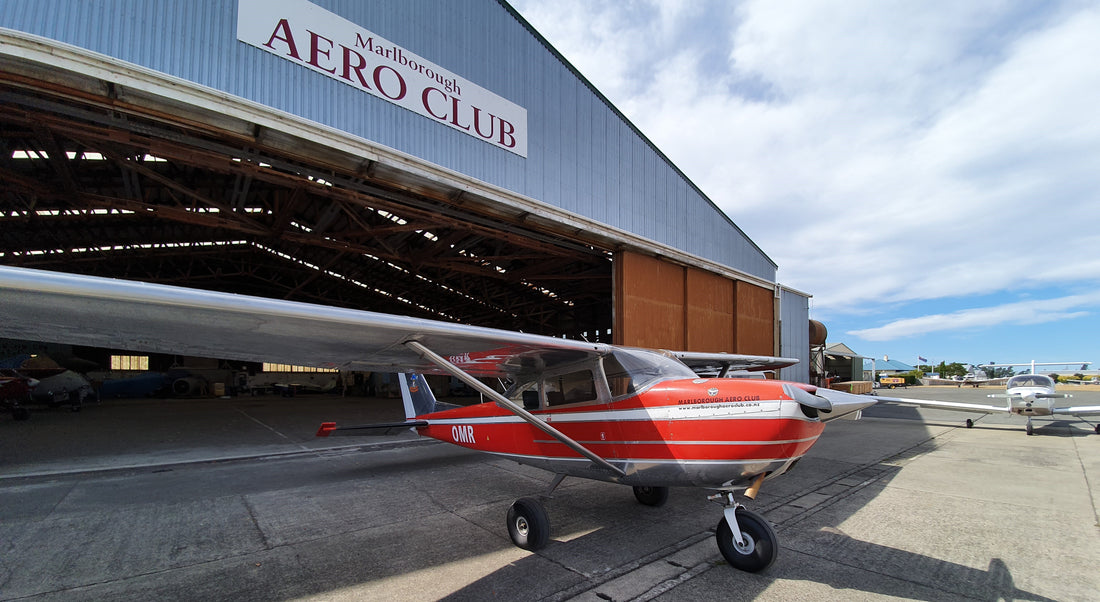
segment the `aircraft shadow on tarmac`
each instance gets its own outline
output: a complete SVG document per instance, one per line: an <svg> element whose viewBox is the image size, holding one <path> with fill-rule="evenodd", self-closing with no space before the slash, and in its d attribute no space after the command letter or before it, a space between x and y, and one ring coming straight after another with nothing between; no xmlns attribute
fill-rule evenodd
<svg viewBox="0 0 1100 602"><path fill-rule="evenodd" d="M752 574L734 570L725 564L715 547L709 561L713 566L676 586L669 599L725 599L728 592L737 592L737 599L750 599L767 594L766 590L778 581L803 581L826 585L835 590L849 590L916 600L940 600L957 596L977 600L1029 600L1047 602L1052 599L1017 588L1010 568L1000 557L992 557L984 570L884 545L858 540L835 528L880 494L902 468L879 462L880 474L873 483L822 510L815 508L777 524L781 545L778 562L763 574ZM612 537L624 537L613 523L632 520L620 515L667 511L666 521L685 520L685 514L698 510L688 496L673 494L668 509L643 508L634 513L617 505L623 501L607 499L595 504L572 500L560 505L582 507L593 515L571 519L592 524L595 528L583 536L565 541L554 537L545 549L499 569L442 599L451 601L493 598L508 594L508 588L531 580L531 576L546 572L548 564L565 565L577 572L587 572L570 565L575 552L592 546L602 547L609 533L597 525L599 516L607 516ZM605 585L652 561L661 561L675 551L675 547L666 553L651 553L596 578ZM644 549L644 530L661 521L642 520L636 522L635 544ZM932 442L893 456L893 460L910 458L935 448ZM546 597L562 599L587 591L582 584ZM684 539L713 544L713 528ZM603 599L619 599L612 590L603 592L598 584L588 591ZM568 514L568 510L550 504L551 515ZM693 531L684 523L681 531L686 537ZM650 588L666 585L663 589L672 590L671 584L655 583ZM540 599L544 596L530 591L530 599ZM781 500L767 505L774 508L783 504ZM630 545L629 541L621 538L617 543ZM568 499L571 494L565 491L560 497Z"/></svg>
<svg viewBox="0 0 1100 602"><path fill-rule="evenodd" d="M957 595L976 600L1024 600L1054 602L1050 599L1015 587L1010 569L1000 557L991 559L986 570L978 569L863 541L856 540L836 531L823 530L814 535L830 541L831 545L844 548L847 552L844 564L857 563L860 571L880 572L881 565L888 564L887 571L873 579L861 579L846 571L832 571L822 574L819 569L807 567L802 554L795 554L796 558L782 566L781 579L812 580L836 589L857 590L880 595L919 600L940 600ZM755 594L761 594L774 577L766 580ZM916 574L932 581L910 581Z"/></svg>
<svg viewBox="0 0 1100 602"><path fill-rule="evenodd" d="M1055 602L1051 599L1019 589L1015 586L1010 569L1000 558L992 558L986 571L888 547L852 539L838 532L823 531L822 535L846 550L845 567L837 568L835 561L813 557L784 547L780 552L780 561L765 574L751 574L733 570L720 560L715 549L714 567L704 575L695 577L707 591L737 592L737 599L752 599L765 594L768 587L778 580L795 581L810 581L828 586L836 590L850 590L908 599L936 601L955 596L963 596L975 600L1026 600L1044 602ZM494 598L500 595L502 584L521 582L534 571L544 570L545 562L541 559L531 556L501 569L443 598L452 601ZM869 567L881 564L882 558L889 558L890 573L881 573ZM672 599L692 599L693 582L685 583L685 595L675 595ZM591 590L600 598L613 599L598 586ZM877 573L872 580L862 576L868 569ZM585 537L601 537L597 531Z"/></svg>

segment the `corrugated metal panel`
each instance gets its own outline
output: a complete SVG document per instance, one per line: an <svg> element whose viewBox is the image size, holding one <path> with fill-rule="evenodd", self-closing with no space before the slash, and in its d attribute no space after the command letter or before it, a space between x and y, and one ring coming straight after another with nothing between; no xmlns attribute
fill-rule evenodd
<svg viewBox="0 0 1100 602"><path fill-rule="evenodd" d="M775 351L775 323L774 290L737 280L735 284L735 342L736 352L757 355L772 355Z"/></svg>
<svg viewBox="0 0 1100 602"><path fill-rule="evenodd" d="M810 360L809 323L809 298L803 294L786 288L780 288L781 336L780 356L800 358L800 364L780 370L780 379L808 383L809 379Z"/></svg>
<svg viewBox="0 0 1100 602"><path fill-rule="evenodd" d="M616 289L613 295L616 304L613 339L616 344L661 349L686 349L685 332L685 268L659 259L628 252L616 253L614 265L616 272Z"/></svg>
<svg viewBox="0 0 1100 602"><path fill-rule="evenodd" d="M334 127L521 194L606 223L770 281L776 277L773 263L642 137L503 7L495 0L455 0L442 4L434 0L316 0L315 4L357 24L527 109L530 148L525 159L236 40L237 0L120 0L76 3L69 0L10 0L0 3L0 26L52 38L189 80Z"/></svg>
<svg viewBox="0 0 1100 602"><path fill-rule="evenodd" d="M734 282L721 276L701 270L689 268L685 272L685 349L707 352L732 352L736 349L734 340L735 324Z"/></svg>

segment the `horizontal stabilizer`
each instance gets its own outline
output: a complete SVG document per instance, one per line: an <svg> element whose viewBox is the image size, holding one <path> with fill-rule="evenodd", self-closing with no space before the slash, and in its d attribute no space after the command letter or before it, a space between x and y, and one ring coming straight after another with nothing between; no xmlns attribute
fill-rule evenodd
<svg viewBox="0 0 1100 602"><path fill-rule="evenodd" d="M400 434L412 428L429 426L428 421L410 421L339 427L333 422L323 423L316 433L316 437L327 437L334 434L341 435L379 436Z"/></svg>

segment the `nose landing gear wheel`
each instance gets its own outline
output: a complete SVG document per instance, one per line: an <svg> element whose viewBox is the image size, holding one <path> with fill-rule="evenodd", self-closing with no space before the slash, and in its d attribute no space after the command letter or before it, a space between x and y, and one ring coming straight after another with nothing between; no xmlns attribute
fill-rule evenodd
<svg viewBox="0 0 1100 602"><path fill-rule="evenodd" d="M723 556L731 566L740 570L753 573L763 571L775 561L778 551L777 538L771 526L762 516L739 507L736 514L744 545L738 544L725 517L718 523L716 534L717 545Z"/></svg>
<svg viewBox="0 0 1100 602"><path fill-rule="evenodd" d="M526 550L535 551L545 546L549 539L550 522L545 509L539 501L532 498L522 498L513 503L507 514L507 524L510 537L516 546Z"/></svg>
<svg viewBox="0 0 1100 602"><path fill-rule="evenodd" d="M638 502L644 505L656 507L663 506L667 501L669 494L668 487L633 486L633 492Z"/></svg>

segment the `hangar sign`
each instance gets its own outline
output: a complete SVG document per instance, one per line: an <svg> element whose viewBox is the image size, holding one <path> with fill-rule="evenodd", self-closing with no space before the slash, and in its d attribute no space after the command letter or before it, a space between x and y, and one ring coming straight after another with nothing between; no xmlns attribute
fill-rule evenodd
<svg viewBox="0 0 1100 602"><path fill-rule="evenodd" d="M304 0L239 0L237 34L239 40L344 83L498 147L522 156L527 157L527 126L525 109L440 67L401 47L335 14Z"/></svg>

